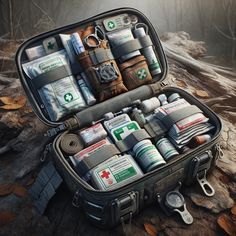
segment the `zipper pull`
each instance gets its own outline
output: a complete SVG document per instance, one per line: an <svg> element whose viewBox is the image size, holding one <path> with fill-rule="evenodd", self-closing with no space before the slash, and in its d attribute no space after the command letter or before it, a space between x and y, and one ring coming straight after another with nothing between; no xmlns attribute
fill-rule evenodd
<svg viewBox="0 0 236 236"><path fill-rule="evenodd" d="M48 154L50 152L52 143L48 143L50 144L47 144L44 150L42 157L40 159L41 162L44 162L45 161Z"/></svg>
<svg viewBox="0 0 236 236"><path fill-rule="evenodd" d="M219 159L222 159L224 155L224 153L222 149L221 148L220 144L217 144L216 147L217 152L218 150L219 155Z"/></svg>

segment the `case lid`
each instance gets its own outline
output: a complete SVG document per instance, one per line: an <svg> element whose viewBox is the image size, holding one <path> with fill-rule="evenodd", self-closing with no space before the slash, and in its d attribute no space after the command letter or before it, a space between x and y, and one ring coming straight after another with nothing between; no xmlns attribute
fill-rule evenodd
<svg viewBox="0 0 236 236"><path fill-rule="evenodd" d="M87 19L83 21L65 26L40 34L31 38L26 41L18 48L15 59L21 82L27 96L32 106L35 113L41 121L49 126L54 127L58 127L58 130L66 129L64 123L74 115L75 119L72 119L72 123L76 121L77 114L80 119L82 114L84 114L88 109L91 113L94 110L89 107L84 109L80 115L81 112L65 117L61 120L56 122L51 121L45 112L45 108L41 100L37 91L33 85L31 80L26 74L23 70L22 65L28 61L27 56L25 50L32 47L37 46L41 42L46 39L53 36L57 39L59 45L60 45L59 38L58 34L67 34L73 32L81 26L89 23L98 21L102 19L121 14L131 14L137 16L141 23L143 23L148 26L148 34L154 46L158 56L159 61L161 65L162 71L160 78L157 80L152 80L156 83L164 80L167 74L168 68L166 57L163 50L160 40L153 26L146 16L138 10L131 8L119 8L95 16ZM138 92L145 92L145 85L138 88L109 99L109 101L117 103L119 101L119 97L124 99L126 94L129 100L137 97L135 90ZM100 107L104 106L109 103L106 101L104 102L98 103L92 106L92 108ZM82 68L76 68L79 72Z"/></svg>

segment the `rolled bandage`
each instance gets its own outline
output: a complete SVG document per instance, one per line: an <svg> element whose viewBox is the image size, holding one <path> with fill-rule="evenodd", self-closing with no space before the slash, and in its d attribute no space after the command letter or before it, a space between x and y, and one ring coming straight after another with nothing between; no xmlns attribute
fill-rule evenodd
<svg viewBox="0 0 236 236"><path fill-rule="evenodd" d="M84 146L81 139L80 139L78 135L74 134L65 134L62 139L60 143L60 146L63 152L68 155L73 155L77 153L83 149L84 147Z"/></svg>

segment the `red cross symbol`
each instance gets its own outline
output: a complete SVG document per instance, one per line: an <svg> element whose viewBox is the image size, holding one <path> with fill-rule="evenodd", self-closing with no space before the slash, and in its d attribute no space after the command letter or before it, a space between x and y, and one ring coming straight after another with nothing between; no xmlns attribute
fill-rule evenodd
<svg viewBox="0 0 236 236"><path fill-rule="evenodd" d="M108 179L110 174L111 173L104 170L102 173L101 177L104 178Z"/></svg>

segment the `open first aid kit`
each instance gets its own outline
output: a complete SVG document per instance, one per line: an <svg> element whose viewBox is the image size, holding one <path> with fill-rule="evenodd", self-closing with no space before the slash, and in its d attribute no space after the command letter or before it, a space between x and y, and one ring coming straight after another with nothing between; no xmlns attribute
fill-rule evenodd
<svg viewBox="0 0 236 236"><path fill-rule="evenodd" d="M22 85L35 112L39 119L50 127L46 134L52 140L48 147L54 163L41 172L31 191L37 203L37 208L42 212L62 180L74 195L72 201L73 205L81 208L93 223L101 227L112 227L123 221L129 220L144 208L156 202L167 215L178 214L186 224L191 224L194 220L187 208L184 198L180 191L183 185L200 184L198 191L208 196L214 195L214 189L207 180L207 176L213 168L220 153L219 138L222 126L219 118L212 110L188 93L165 82L168 70L167 61L160 41L154 28L145 15L133 8L121 8L98 15L78 23L65 26L36 36L23 43L17 51L16 62ZM45 176L49 176L47 181Z"/></svg>

